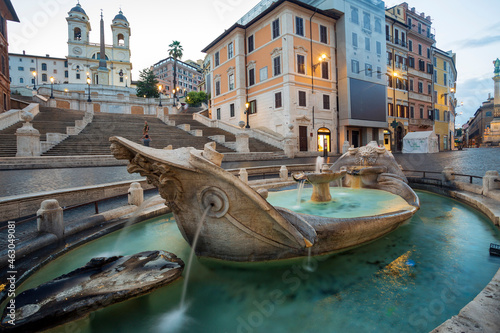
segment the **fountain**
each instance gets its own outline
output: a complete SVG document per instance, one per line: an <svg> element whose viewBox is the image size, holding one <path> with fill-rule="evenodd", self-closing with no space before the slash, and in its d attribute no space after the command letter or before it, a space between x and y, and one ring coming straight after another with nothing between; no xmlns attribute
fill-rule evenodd
<svg viewBox="0 0 500 333"><path fill-rule="evenodd" d="M354 247L384 236L412 217L419 208L419 199L407 184L404 176L390 153L371 144L365 147L349 150L331 168L320 173L306 175L309 182L313 182L317 190L313 196L320 202L329 201L329 183L344 176L349 168L360 168L359 173L364 187L390 192L406 200L406 205L380 214L345 218L336 218L298 213L291 209L272 205L262 196L236 177L220 167L224 155L215 151L215 143L206 144L203 151L192 148L182 148L174 150L162 150L146 147L119 137L111 137L111 151L117 159L129 160L128 171L140 173L158 188L161 195L172 210L181 233L189 244L193 243L199 221L205 209L211 206L201 232L195 252L198 256L233 261L266 261L307 256L310 248L312 256L337 252Z"/></svg>

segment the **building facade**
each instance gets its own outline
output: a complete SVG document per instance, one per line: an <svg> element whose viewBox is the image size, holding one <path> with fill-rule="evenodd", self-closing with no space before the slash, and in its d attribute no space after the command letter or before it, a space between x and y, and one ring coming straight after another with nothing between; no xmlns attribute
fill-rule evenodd
<svg viewBox="0 0 500 333"><path fill-rule="evenodd" d="M36 87L47 84L51 84L50 77L54 78L54 84L68 83L69 75L68 66L68 62L66 58L61 58L51 57L48 55L44 56L28 55L24 52L21 54L9 53L9 65L11 86L13 91L19 87Z"/></svg>
<svg viewBox="0 0 500 333"><path fill-rule="evenodd" d="M410 115L408 85L408 41L407 39L409 27L406 23L406 11L398 6L395 6L386 10L386 21L385 28L387 48L387 99L388 121L389 126L384 135L384 146L389 150L401 153L403 137L409 132Z"/></svg>
<svg viewBox="0 0 500 333"><path fill-rule="evenodd" d="M11 90L10 85L9 62L7 27L7 21L20 22L10 0L0 0L0 71L0 113L10 110L10 92Z"/></svg>
<svg viewBox="0 0 500 333"><path fill-rule="evenodd" d="M297 151L336 151L338 126L336 56L334 27L339 14L323 11L299 1L264 1L267 6L258 6L204 49L210 58L211 99L210 112L212 118L220 119L237 126L241 121L249 128L263 128L284 136L291 131L297 139Z"/></svg>
<svg viewBox="0 0 500 333"><path fill-rule="evenodd" d="M176 62L176 87L173 86L174 70L174 58L169 57L158 62L151 67L157 79L164 89L161 91L169 97L173 96L173 88L178 92L177 96L183 96L192 91L199 91L199 85L202 81L202 75L200 66L193 61L185 62L178 60Z"/></svg>
<svg viewBox="0 0 500 333"><path fill-rule="evenodd" d="M68 83L87 84L87 76L90 76L92 84L97 84L128 87L132 80L131 76L132 64L130 60L131 55L130 48L130 40L131 32L129 22L123 14L121 10L114 18L111 25L112 37L112 45L105 45L105 51L106 69L101 68L100 62L101 52L101 44L104 40L103 22L101 25L101 43L90 43L90 35L91 27L88 16L79 3L70 10L66 19L68 26L68 73L69 71Z"/></svg>

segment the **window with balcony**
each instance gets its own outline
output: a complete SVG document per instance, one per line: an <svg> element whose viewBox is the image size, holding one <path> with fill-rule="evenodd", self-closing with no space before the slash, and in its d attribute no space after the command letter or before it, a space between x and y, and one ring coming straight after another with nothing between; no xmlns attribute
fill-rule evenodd
<svg viewBox="0 0 500 333"><path fill-rule="evenodd" d="M421 71L425 71L425 62L423 60L419 60L419 70Z"/></svg>

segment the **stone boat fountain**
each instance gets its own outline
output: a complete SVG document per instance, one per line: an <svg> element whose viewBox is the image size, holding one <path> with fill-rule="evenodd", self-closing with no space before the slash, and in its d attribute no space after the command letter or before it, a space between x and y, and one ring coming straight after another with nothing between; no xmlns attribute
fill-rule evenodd
<svg viewBox="0 0 500 333"><path fill-rule="evenodd" d="M188 243L192 244L203 213L208 210L195 250L197 256L240 262L274 260L313 255L320 255L344 250L376 239L392 231L415 214L419 207L418 197L406 183L406 179L390 153L372 144L358 149L351 149L336 162L326 176L311 174L303 175L321 186L323 192L328 192L328 183L350 172L350 177L360 177L363 187L388 191L403 198L408 205L382 214L350 218L334 218L298 213L286 208L273 206L260 194L238 178L220 167L224 155L215 151L215 143L206 144L203 151L192 148L181 148L173 150L164 150L145 147L120 137L111 137L111 150L115 158L129 160L128 169L129 173L138 172L158 188L160 194L171 209L181 233Z"/></svg>

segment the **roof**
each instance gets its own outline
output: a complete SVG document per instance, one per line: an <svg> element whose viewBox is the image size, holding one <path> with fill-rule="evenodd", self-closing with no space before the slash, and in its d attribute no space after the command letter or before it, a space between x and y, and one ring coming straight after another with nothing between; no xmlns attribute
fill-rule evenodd
<svg viewBox="0 0 500 333"><path fill-rule="evenodd" d="M35 55L25 54L13 53L9 52L8 55L9 56L21 57L25 57L41 59L48 59L63 60L67 60L66 58L60 57L55 57L45 56Z"/></svg>
<svg viewBox="0 0 500 333"><path fill-rule="evenodd" d="M115 16L113 20L123 20L127 22L128 22L127 18L124 16L122 11L120 10L118 14Z"/></svg>
<svg viewBox="0 0 500 333"><path fill-rule="evenodd" d="M10 0L4 0L4 2L8 9L10 14L10 16L6 17L6 19L12 21L16 22L20 22L16 12Z"/></svg>
<svg viewBox="0 0 500 333"><path fill-rule="evenodd" d="M416 132L411 132L407 133L403 139L405 140L410 139L426 139L430 137L436 137L436 134L433 132L435 131L420 131Z"/></svg>
<svg viewBox="0 0 500 333"><path fill-rule="evenodd" d="M205 53L214 46L227 36L234 30L238 28L244 29L248 28L271 12L282 4L286 2L292 3L304 8L334 19L338 19L343 15L340 13L338 13L331 10L327 11L322 10L315 7L296 0L279 0L274 3L261 13L249 22L244 25L237 23L234 24L201 51Z"/></svg>
<svg viewBox="0 0 500 333"><path fill-rule="evenodd" d="M85 11L83 9L79 3L77 5L70 10L70 12L77 12L82 13L86 15L87 15Z"/></svg>

